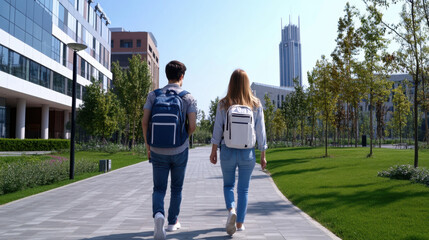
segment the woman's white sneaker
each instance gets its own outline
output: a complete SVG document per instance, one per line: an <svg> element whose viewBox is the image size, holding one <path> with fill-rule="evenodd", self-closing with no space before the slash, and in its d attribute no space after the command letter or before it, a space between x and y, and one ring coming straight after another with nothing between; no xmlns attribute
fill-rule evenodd
<svg viewBox="0 0 429 240"><path fill-rule="evenodd" d="M165 240L166 238L166 233L164 228L164 224L165 220L164 215L161 213L159 212L155 214L154 221L155 224L154 229L154 239L157 240Z"/></svg>
<svg viewBox="0 0 429 240"><path fill-rule="evenodd" d="M169 224L167 228L167 232L168 231L170 232L175 231L181 228L181 226L180 222L177 221L176 224Z"/></svg>
<svg viewBox="0 0 429 240"><path fill-rule="evenodd" d="M236 217L237 217L235 209L231 209L229 212L226 225L226 231L228 235L232 236L236 231L237 230L236 225Z"/></svg>
<svg viewBox="0 0 429 240"><path fill-rule="evenodd" d="M237 228L237 231L244 231L245 229L244 223L240 228Z"/></svg>

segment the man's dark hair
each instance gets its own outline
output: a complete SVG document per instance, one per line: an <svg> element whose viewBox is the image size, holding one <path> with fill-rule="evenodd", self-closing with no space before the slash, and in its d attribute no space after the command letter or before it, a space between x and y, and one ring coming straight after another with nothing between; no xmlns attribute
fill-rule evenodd
<svg viewBox="0 0 429 240"><path fill-rule="evenodd" d="M173 60L167 64L165 69L166 75L168 80L172 80L179 81L180 77L185 74L186 68L186 66L182 63L176 60Z"/></svg>

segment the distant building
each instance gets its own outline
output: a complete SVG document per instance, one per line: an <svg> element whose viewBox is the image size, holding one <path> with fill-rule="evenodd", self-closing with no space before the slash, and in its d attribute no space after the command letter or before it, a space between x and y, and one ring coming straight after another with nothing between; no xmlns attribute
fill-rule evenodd
<svg viewBox="0 0 429 240"><path fill-rule="evenodd" d="M109 20L99 4L94 4L92 0L22 0L18 1L0 0L0 138L16 138L20 139L29 138L69 138L70 134L66 126L69 121L72 101L73 55L72 49L68 48L67 44L76 42L86 44L88 48L78 52L77 65L78 74L77 79L77 107L82 104L82 99L85 93L85 86L91 84L91 78L99 79L104 89L109 87L112 76L110 69L110 32L108 28Z"/></svg>
<svg viewBox="0 0 429 240"><path fill-rule="evenodd" d="M251 86L252 91L255 96L260 99L264 109L265 109L265 102L264 97L267 93L272 103L276 109L281 107L286 95L294 91L294 88L288 87L281 87L275 86L259 83L253 82Z"/></svg>
<svg viewBox="0 0 429 240"><path fill-rule="evenodd" d="M298 20L298 26L294 25L290 23L282 29L281 40L279 45L280 65L280 86L285 87L294 87L294 79L298 78L298 82L302 87L302 70L301 51L300 30L299 17Z"/></svg>
<svg viewBox="0 0 429 240"><path fill-rule="evenodd" d="M157 42L155 38L151 32L132 32L126 31L122 28L110 28L112 35L111 41L112 57L112 63L118 61L120 66L124 68L128 68L129 60L134 54L138 54L142 56L142 60L146 61L149 67L152 77L152 85L153 89L159 88L159 54L157 48Z"/></svg>

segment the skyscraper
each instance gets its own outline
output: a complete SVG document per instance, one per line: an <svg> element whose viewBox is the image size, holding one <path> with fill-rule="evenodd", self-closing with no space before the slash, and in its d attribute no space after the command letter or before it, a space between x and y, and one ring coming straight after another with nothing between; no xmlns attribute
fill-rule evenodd
<svg viewBox="0 0 429 240"><path fill-rule="evenodd" d="M298 19L298 26L291 24L289 19L289 25L285 26L282 30L282 37L281 41L279 45L280 65L280 86L285 87L293 87L294 85L293 79L298 78L299 85L302 85L302 78L301 55L300 28L299 18Z"/></svg>

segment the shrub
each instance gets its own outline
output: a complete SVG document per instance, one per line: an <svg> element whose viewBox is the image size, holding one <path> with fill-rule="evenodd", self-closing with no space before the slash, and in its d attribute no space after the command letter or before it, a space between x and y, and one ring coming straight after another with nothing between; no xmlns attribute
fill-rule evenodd
<svg viewBox="0 0 429 240"><path fill-rule="evenodd" d="M17 161L2 165L0 169L0 194L4 194L13 192L36 186L46 185L54 183L59 181L68 179L70 166L69 160L63 157L51 156L51 159L40 161ZM75 162L75 169L76 175L89 172L98 172L98 164L95 162L82 159L77 159Z"/></svg>
<svg viewBox="0 0 429 240"><path fill-rule="evenodd" d="M47 151L67 149L70 148L70 140L64 139L0 139L0 151Z"/></svg>
<svg viewBox="0 0 429 240"><path fill-rule="evenodd" d="M414 168L413 166L409 165L396 165L392 167L391 166L388 170L384 170L380 172L378 172L378 176L383 177L387 177L393 179L407 180L411 180L414 183L421 183L426 185L429 186L429 170L428 170L424 168Z"/></svg>

